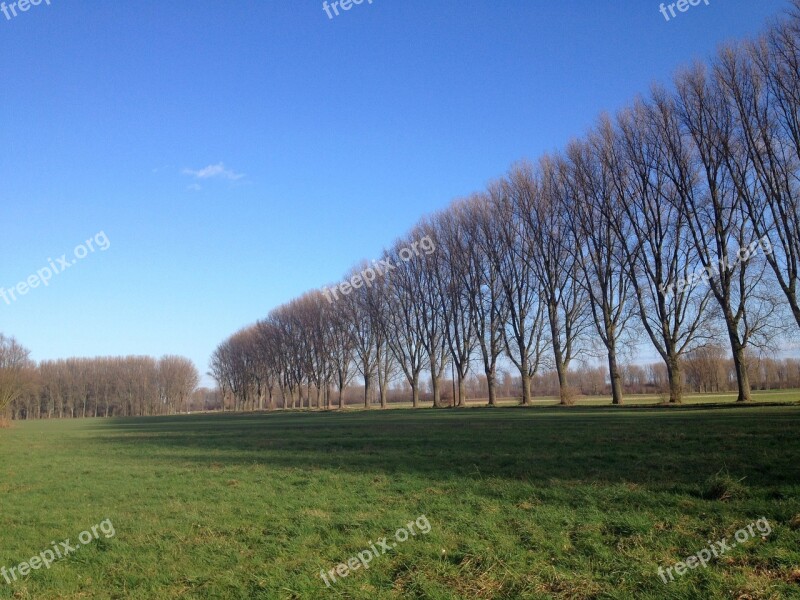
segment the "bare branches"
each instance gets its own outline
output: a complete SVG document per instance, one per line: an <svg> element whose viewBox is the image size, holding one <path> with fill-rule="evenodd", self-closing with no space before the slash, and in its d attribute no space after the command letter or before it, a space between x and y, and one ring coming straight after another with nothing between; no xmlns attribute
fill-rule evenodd
<svg viewBox="0 0 800 600"><path fill-rule="evenodd" d="M29 357L29 351L17 342L15 338L9 338L0 333L0 412L4 411L7 406L22 395L30 384L33 364Z"/></svg>

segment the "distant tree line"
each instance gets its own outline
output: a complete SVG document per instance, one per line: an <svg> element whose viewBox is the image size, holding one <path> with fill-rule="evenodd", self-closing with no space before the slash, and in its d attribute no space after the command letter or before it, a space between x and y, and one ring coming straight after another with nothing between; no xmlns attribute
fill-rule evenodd
<svg viewBox="0 0 800 600"><path fill-rule="evenodd" d="M92 358L74 358L34 363L29 357L29 352L14 339L0 335L0 416L5 412L15 419L166 415L190 410L191 402L198 404L196 393L199 377L197 369L189 359L177 356L165 356L160 359L140 356ZM212 400L204 403L210 408L215 408Z"/></svg>
<svg viewBox="0 0 800 600"><path fill-rule="evenodd" d="M737 391L736 368L723 345L709 344L686 353L683 361L685 380L685 391L695 393L728 393ZM754 390L787 390L800 389L800 359L792 358L780 359L753 355L748 362L749 377ZM664 395L669 391L667 371L663 361L649 364L625 364L620 367L623 387L628 394ZM580 366L570 370L570 382L578 395L585 396L610 395L610 387L607 367L601 364L596 366ZM531 385L535 396L559 396L559 382L556 372L550 371L536 376ZM501 371L498 383L500 396L515 397L520 395L519 378L508 371ZM485 377L476 373L467 379L467 397L473 399L487 398L488 392ZM450 399L453 394L448 392L452 382L445 380L443 397Z"/></svg>
<svg viewBox="0 0 800 600"><path fill-rule="evenodd" d="M221 391L234 409L282 406L342 406L345 389L357 378L363 385L363 403L370 407L373 394L386 407L390 383L398 374L405 380L413 406L420 405L421 376L429 377L433 406L442 406L442 381L449 366L456 384L455 405L464 405L468 374L478 372L486 381L488 404L496 403L498 366L506 361L517 371L522 405L532 401L532 382L544 373L554 373L561 402L568 405L576 393L569 379L575 363L602 353L613 403L623 403L624 352L642 339L653 345L664 365L669 402L680 403L687 384L695 388L696 373L687 370L704 347L726 345L740 402L751 398L753 360L783 334L796 335L800 324L800 215L798 183L800 152L800 3L793 14L771 26L761 37L726 46L709 65L689 68L676 75L673 91L657 86L614 117L604 115L584 139L574 141L562 152L514 165L504 177L421 222L386 251L382 261L396 266L379 277L363 277L371 266L359 264L337 289L350 292L335 298L314 290L272 311L266 318L232 335L215 350L210 367ZM437 250L409 260L399 253L421 239L430 240Z"/></svg>

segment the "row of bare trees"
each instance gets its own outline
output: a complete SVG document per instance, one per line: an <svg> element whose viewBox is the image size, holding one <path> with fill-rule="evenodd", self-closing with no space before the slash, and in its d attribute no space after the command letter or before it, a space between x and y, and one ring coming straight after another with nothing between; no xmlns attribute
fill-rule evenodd
<svg viewBox="0 0 800 600"><path fill-rule="evenodd" d="M372 283L351 278L353 291L331 303L314 290L272 311L266 319L233 335L219 346L211 361L211 373L237 408L274 406L276 389L286 406L308 405L331 406L333 391L341 407L343 390L356 376L363 381L366 406L375 384L385 407L387 385L397 371L406 378L414 407L419 404L419 377L430 376L434 406L441 405L440 381L447 366L452 366L459 389L455 403L463 404L466 375L476 366L487 380L489 405L496 402L496 374L499 361L510 361L520 375L522 404L531 403L531 380L545 369L557 373L561 403L571 402L570 365L601 350L607 364L613 403L624 402L620 354L642 338L654 347L666 366L670 402L681 402L685 381L685 354L724 339L735 370L739 402L752 397L747 362L781 335L796 335L800 324L798 277L800 269L800 17L796 14L774 25L761 37L726 47L709 66L697 65L678 74L673 91L658 87L613 118L605 115L584 139L572 142L563 153L545 156L536 163L520 163L486 189L421 222L383 256L396 267ZM437 251L406 261L400 260L399 251L418 239L429 239ZM675 285L700 270L707 283Z"/></svg>
<svg viewBox="0 0 800 600"><path fill-rule="evenodd" d="M708 344L687 353L683 361L686 391L697 393L735 393L737 389L736 371L726 348L721 345ZM752 356L748 361L748 373L754 389L765 391L794 390L800 389L800 358L776 358L761 356ZM669 391L666 367L662 361L646 364L623 363L620 368L623 389L629 394L648 396L666 397ZM570 368L569 381L578 396L593 397L611 394L607 367L603 364L579 364ZM534 396L545 397L557 396L559 392L559 381L556 371L544 371L532 379L531 388ZM511 370L504 368L498 371L497 392L498 396L506 399L521 396L519 377L515 377ZM485 375L473 371L466 379L466 396L471 402L488 397L488 388ZM442 382L442 398L448 406L455 395L453 382L446 375ZM363 388L355 381L347 390L348 404L354 404L363 398ZM402 402L408 391L404 385L394 386L389 395L390 402ZM422 398L432 397L430 388L425 381Z"/></svg>
<svg viewBox="0 0 800 600"><path fill-rule="evenodd" d="M188 410L199 381L197 369L190 360L179 356L165 356L158 360L149 357L133 356L129 357L75 358L35 363L29 359L29 351L12 338L7 338L0 334L0 414L9 411L14 419L116 416L139 416L173 414Z"/></svg>

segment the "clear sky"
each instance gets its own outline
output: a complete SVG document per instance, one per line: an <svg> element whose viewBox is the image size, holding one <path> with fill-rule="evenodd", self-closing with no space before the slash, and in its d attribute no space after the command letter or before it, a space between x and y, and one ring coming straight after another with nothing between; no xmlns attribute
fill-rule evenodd
<svg viewBox="0 0 800 600"><path fill-rule="evenodd" d="M12 288L65 253L71 262L74 248L102 231L110 243L9 304L0 299L0 332L18 337L37 360L72 356L181 354L192 358L205 373L209 355L222 339L306 290L337 281L356 261L373 258L424 215L483 187L517 160L559 148L591 127L600 111L616 111L653 82L668 82L678 66L709 57L723 41L753 34L789 6L788 0L709 0L666 21L654 0L367 0L329 19L319 0L155 1L46 0L8 19L0 11L0 287Z"/></svg>

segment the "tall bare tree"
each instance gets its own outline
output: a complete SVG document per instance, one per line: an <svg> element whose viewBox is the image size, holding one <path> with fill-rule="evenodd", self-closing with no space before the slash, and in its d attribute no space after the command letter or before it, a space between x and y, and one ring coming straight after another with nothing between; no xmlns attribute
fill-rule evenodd
<svg viewBox="0 0 800 600"><path fill-rule="evenodd" d="M379 336L380 331L370 312L369 300L372 293L372 282L364 286L363 281L361 285L348 296L342 299L348 318L352 324L351 331L353 347L353 355L356 368L364 382L364 408L370 408L372 388L379 362L379 346L382 342ZM354 269L350 274L350 279L359 274L367 267L363 263L358 270Z"/></svg>
<svg viewBox="0 0 800 600"><path fill-rule="evenodd" d="M764 36L743 48L730 48L718 59L715 71L716 79L732 114L732 132L725 149L725 158L732 172L736 194L744 204L756 237L768 240L773 251L766 255L766 260L787 301L796 323L800 328L800 184L800 15L793 19L776 24Z"/></svg>
<svg viewBox="0 0 800 600"><path fill-rule="evenodd" d="M412 404L415 408L419 406L419 382L420 374L426 365L425 354L426 341L425 316L425 307L416 294L419 289L418 270L412 263L399 260L398 251L406 245L403 241L398 241L393 251L386 254L386 260L395 267L385 275L386 283L384 300L386 305L381 323L387 344L409 384L412 392Z"/></svg>
<svg viewBox="0 0 800 600"><path fill-rule="evenodd" d="M502 250L497 248L496 231L496 210L488 193L473 195L463 206L462 226L465 230L465 235L469 243L466 256L469 266L458 271L463 279L464 289L468 291L475 334L486 379L489 406L496 406L497 398L497 362L503 352L504 331L508 318L508 305L505 301L504 289L501 284L500 271Z"/></svg>
<svg viewBox="0 0 800 600"><path fill-rule="evenodd" d="M618 120L616 160L622 161L618 168L612 169L617 197L623 200L621 204L623 211L617 223L625 222L625 228L615 224L615 229L625 252L629 275L634 289L642 324L650 340L664 361L668 372L670 403L681 403L683 394L682 355L705 337L710 337L704 313L710 298L709 291L701 287L677 286L676 282L684 280L697 264L697 254L691 238L687 216L676 200L676 191L666 174L669 158L655 108L639 99L633 107L621 113Z"/></svg>
<svg viewBox="0 0 800 600"><path fill-rule="evenodd" d="M575 260L579 273L575 283L582 287L589 300L589 305L596 332L606 351L613 404L623 404L622 374L619 359L620 343L629 331L629 323L634 315L631 304L632 286L625 263L625 254L619 238L629 239L628 224L618 219L621 213L620 200L613 182L612 169L621 168L623 163L614 160L614 137L612 124L608 118L602 118L596 131L590 134L588 141L573 143L568 150L569 168L567 182L572 188L571 193L574 203L572 209L566 213L571 228L582 242L574 244ZM615 227L619 227L620 237L615 232Z"/></svg>
<svg viewBox="0 0 800 600"><path fill-rule="evenodd" d="M448 348L458 379L458 394L453 403L464 407L466 400L466 378L470 368L471 359L477 344L475 312L477 308L480 288L477 284L476 264L472 260L472 247L476 242L471 222L472 217L464 201L452 205L448 210L436 216L433 224L437 231L432 237L436 240L437 250L429 259L428 268L436 271L435 281L438 288L444 322L443 326Z"/></svg>
<svg viewBox="0 0 800 600"><path fill-rule="evenodd" d="M161 358L158 362L158 380L161 393L169 413L173 414L182 408L184 411L188 411L188 402L192 394L199 384L199 375L195 366L189 359L180 356L170 355ZM110 370L105 368L106 373Z"/></svg>
<svg viewBox="0 0 800 600"><path fill-rule="evenodd" d="M531 381L541 366L544 353L548 343L545 332L546 304L542 296L541 282L536 276L532 254L535 250L530 242L526 221L520 218L518 207L533 203L532 197L537 191L531 164L522 163L512 168L507 179L490 185L488 189L488 195L496 210L491 225L493 230L491 236L496 242L489 257L497 274L507 310L507 320L503 331L505 348L508 356L519 372L522 390L522 405L531 404Z"/></svg>
<svg viewBox="0 0 800 600"><path fill-rule="evenodd" d="M558 377L561 404L572 404L573 396L568 383L568 369L587 324L587 305L585 288L579 284L579 265L574 249L582 244L583 240L576 237L582 230L570 227L568 214L574 210L577 200L571 194L566 163L558 157L544 156L540 163L538 173L532 177L518 175L511 183L519 191L512 196L517 203L515 207L528 231L527 243L532 247L528 254L532 263L534 276L540 284L541 296L546 309L550 331L550 343L554 367Z"/></svg>
<svg viewBox="0 0 800 600"><path fill-rule="evenodd" d="M749 246L756 235L734 184L727 154L733 150L732 140L733 120L720 88L707 79L704 69L699 67L679 75L676 82L677 92L676 101L662 90L655 92L653 103L667 154L666 173L675 191L675 198L685 215L700 267L704 272L702 278L708 285L717 305L730 344L738 386L738 401L749 401L752 395L747 366L747 347L759 338L766 342L777 306L763 285L764 262L750 259L755 248Z"/></svg>

